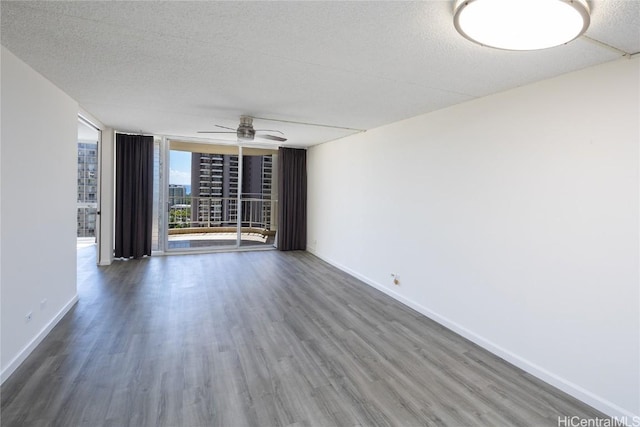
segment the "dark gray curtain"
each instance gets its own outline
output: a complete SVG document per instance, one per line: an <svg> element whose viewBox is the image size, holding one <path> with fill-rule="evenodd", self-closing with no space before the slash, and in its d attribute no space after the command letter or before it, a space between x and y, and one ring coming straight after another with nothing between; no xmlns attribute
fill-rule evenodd
<svg viewBox="0 0 640 427"><path fill-rule="evenodd" d="M296 250L306 250L307 220L306 212L307 194L306 150L280 147L279 152L279 206L278 239L277 243L278 249L283 251Z"/></svg>
<svg viewBox="0 0 640 427"><path fill-rule="evenodd" d="M115 258L139 258L151 254L152 232L153 155L153 136L117 134L116 139L116 179Z"/></svg>

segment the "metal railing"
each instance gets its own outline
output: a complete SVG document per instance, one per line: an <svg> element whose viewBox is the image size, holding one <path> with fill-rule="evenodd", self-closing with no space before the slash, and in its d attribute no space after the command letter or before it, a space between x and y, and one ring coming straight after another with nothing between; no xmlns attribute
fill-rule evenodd
<svg viewBox="0 0 640 427"><path fill-rule="evenodd" d="M236 227L239 220L242 227L272 231L277 230L277 200L266 199L243 194L240 200L241 206L239 219L238 197L169 197L169 206L168 227L171 234L174 229L223 228ZM188 230L180 230L185 232Z"/></svg>

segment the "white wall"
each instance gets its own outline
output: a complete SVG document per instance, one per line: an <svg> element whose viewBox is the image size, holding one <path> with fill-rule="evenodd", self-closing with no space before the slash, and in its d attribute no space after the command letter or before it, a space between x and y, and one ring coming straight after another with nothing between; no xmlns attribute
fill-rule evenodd
<svg viewBox="0 0 640 427"><path fill-rule="evenodd" d="M640 113L640 59L625 59L515 89L311 148L308 153L309 198L308 249L536 375L609 414L631 416L640 414L639 167ZM392 286L391 273L400 274L400 286Z"/></svg>
<svg viewBox="0 0 640 427"><path fill-rule="evenodd" d="M0 273L1 323L0 377L3 382L26 357L77 299L76 286L76 246L77 124L78 106L76 102L2 46L1 55L1 151L0 182L2 198L0 251L2 268ZM25 315L32 311L32 320L26 323Z"/></svg>

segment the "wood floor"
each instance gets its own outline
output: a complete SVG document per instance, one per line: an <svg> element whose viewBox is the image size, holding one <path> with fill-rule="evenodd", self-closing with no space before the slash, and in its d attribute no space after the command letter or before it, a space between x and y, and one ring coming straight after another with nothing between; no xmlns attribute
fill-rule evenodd
<svg viewBox="0 0 640 427"><path fill-rule="evenodd" d="M79 251L79 302L1 389L1 422L3 427L22 426L404 426L434 425L459 426L558 426L558 417L571 416L594 419L602 414L516 368L399 303L307 253L254 252L158 257L134 261L119 261L108 267L95 267L91 248Z"/></svg>

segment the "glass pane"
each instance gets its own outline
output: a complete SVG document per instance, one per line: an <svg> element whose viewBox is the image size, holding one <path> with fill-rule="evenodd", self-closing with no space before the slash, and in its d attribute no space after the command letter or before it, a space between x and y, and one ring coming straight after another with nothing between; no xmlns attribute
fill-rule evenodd
<svg viewBox="0 0 640 427"><path fill-rule="evenodd" d="M170 171L168 195L169 212L168 217L168 250L237 246L237 223L238 209L237 205L239 169L237 147L221 146L217 153L214 145L202 145L202 150L197 150L197 144L182 145L170 143L169 166Z"/></svg>
<svg viewBox="0 0 640 427"><path fill-rule="evenodd" d="M95 238L96 234L96 229L97 195L98 190L97 183L97 142L78 142L78 158L77 181L77 237L83 237Z"/></svg>
<svg viewBox="0 0 640 427"><path fill-rule="evenodd" d="M86 237L95 238L96 216L97 209L94 207L77 207L77 237Z"/></svg>
<svg viewBox="0 0 640 427"><path fill-rule="evenodd" d="M276 177L277 165L277 156L270 151L266 154L256 154L255 150L251 150L251 155L243 156L243 172L241 202L242 221L241 246L273 246L277 229L277 203L278 199L277 190L278 185Z"/></svg>

